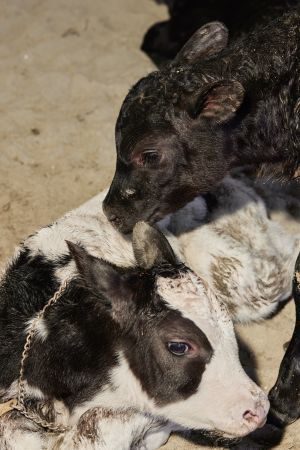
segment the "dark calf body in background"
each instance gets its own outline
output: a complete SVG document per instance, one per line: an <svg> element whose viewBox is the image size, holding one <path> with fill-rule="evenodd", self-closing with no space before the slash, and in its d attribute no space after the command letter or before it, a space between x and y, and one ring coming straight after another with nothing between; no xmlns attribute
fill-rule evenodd
<svg viewBox="0 0 300 450"><path fill-rule="evenodd" d="M141 48L157 65L164 63L168 60L173 59L182 47L197 29L209 22L214 21L220 21L224 23L228 29L231 41L252 30L255 25L267 23L271 19L277 17L293 4L297 4L297 0L205 0L163 0L158 3L165 3L168 7L170 18L169 20L157 23L151 26L145 34Z"/></svg>
<svg viewBox="0 0 300 450"><path fill-rule="evenodd" d="M251 163L258 167L264 164L272 171L291 178L299 166L300 156L299 115L300 81L300 17L296 11L283 16L225 48L227 43L227 29L219 23L212 23L200 29L183 48L173 62L160 71L154 72L142 79L131 89L122 106L116 126L117 164L115 176L104 205L108 217L122 232L129 232L136 221L141 219L153 222L178 209L199 194L207 192L220 182L232 167Z"/></svg>

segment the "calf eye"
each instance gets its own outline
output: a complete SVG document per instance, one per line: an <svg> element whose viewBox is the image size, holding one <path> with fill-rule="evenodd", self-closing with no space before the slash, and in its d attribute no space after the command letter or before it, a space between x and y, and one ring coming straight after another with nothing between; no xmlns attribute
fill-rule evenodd
<svg viewBox="0 0 300 450"><path fill-rule="evenodd" d="M150 149L152 150L147 150L143 152L141 156L142 162L143 165L148 166L146 165L151 165L158 162L159 158L159 156L158 151Z"/></svg>
<svg viewBox="0 0 300 450"><path fill-rule="evenodd" d="M173 354L177 356L182 356L188 353L191 348L190 345L184 342L178 342L174 341L176 342L168 342L168 350Z"/></svg>

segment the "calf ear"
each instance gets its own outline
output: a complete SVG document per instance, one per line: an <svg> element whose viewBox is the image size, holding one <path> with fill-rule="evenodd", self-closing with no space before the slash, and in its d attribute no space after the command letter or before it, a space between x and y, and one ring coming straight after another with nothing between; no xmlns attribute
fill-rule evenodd
<svg viewBox="0 0 300 450"><path fill-rule="evenodd" d="M169 243L163 234L157 229L144 222L138 222L133 229L133 249L136 260L139 266L140 267L147 270L153 267L164 263L168 263L172 265L178 264L177 259Z"/></svg>
<svg viewBox="0 0 300 450"><path fill-rule="evenodd" d="M75 261L78 271L82 278L82 280L86 287L97 296L103 298L106 305L111 306L114 299L118 297L118 293L120 290L122 282L122 276L119 272L118 269L108 262L90 255L85 249L80 246L68 241L66 241L71 255Z"/></svg>
<svg viewBox="0 0 300 450"><path fill-rule="evenodd" d="M216 55L226 47L228 42L228 31L224 24L220 22L210 22L197 30L178 53L174 60L174 64L183 64L192 63L199 59L204 59Z"/></svg>
<svg viewBox="0 0 300 450"><path fill-rule="evenodd" d="M215 85L209 87L206 91L183 100L182 105L188 112L192 118L203 117L218 123L224 123L233 118L236 112L243 102L244 96L244 88L238 81L230 80L224 80L213 84Z"/></svg>

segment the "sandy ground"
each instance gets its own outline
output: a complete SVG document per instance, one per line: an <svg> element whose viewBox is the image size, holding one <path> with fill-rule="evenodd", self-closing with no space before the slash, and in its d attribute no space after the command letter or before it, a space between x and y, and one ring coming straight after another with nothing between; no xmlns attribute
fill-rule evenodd
<svg viewBox="0 0 300 450"><path fill-rule="evenodd" d="M0 0L0 58L1 62L0 81L1 88L0 101L1 114L0 131L0 263L4 262L21 239L38 228L49 223L68 210L78 205L107 186L113 174L115 160L114 139L114 124L122 100L131 85L143 75L152 70L152 64L139 49L143 34L150 24L167 16L165 8L149 0ZM244 327L238 331L248 346L248 365L254 367L261 385L267 390L274 383L283 353L283 345L291 335L294 319L294 309L291 303L275 318L259 325ZM287 429L284 439L276 449L300 449L300 421ZM179 437L172 437L164 450L199 448L197 444L188 442Z"/></svg>

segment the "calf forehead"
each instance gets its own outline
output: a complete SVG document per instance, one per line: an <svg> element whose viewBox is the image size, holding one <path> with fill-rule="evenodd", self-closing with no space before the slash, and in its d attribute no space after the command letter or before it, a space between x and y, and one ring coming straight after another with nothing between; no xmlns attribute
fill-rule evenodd
<svg viewBox="0 0 300 450"><path fill-rule="evenodd" d="M226 341L235 342L233 325L227 310L225 306L211 295L208 289L204 284L201 279L191 272L181 274L179 278L172 279L170 278L158 277L157 282L157 289L160 296L173 308L181 312L183 316L191 320L207 337L211 344L214 348L226 339ZM221 337L224 340L220 341Z"/></svg>
<svg viewBox="0 0 300 450"><path fill-rule="evenodd" d="M170 122L169 117L170 109L172 109L174 94L167 76L163 76L160 72L154 72L141 80L131 89L124 101L116 125L116 137L117 151L122 145L122 152L128 143L126 139L131 139L138 135L142 135L152 127L156 130Z"/></svg>

